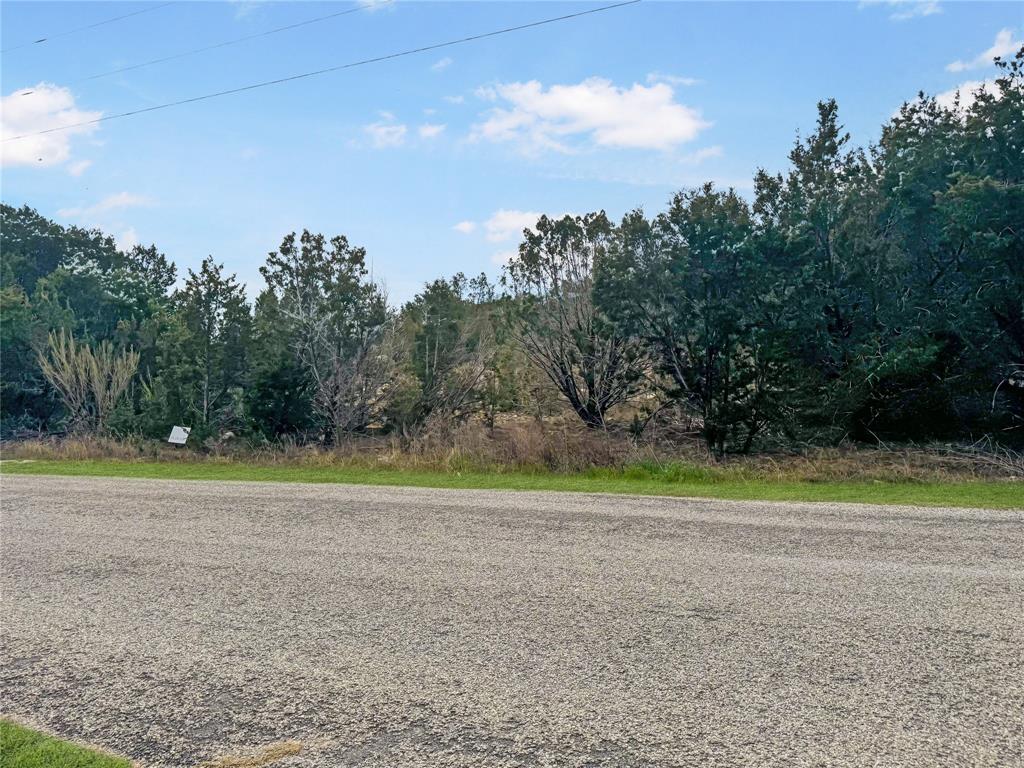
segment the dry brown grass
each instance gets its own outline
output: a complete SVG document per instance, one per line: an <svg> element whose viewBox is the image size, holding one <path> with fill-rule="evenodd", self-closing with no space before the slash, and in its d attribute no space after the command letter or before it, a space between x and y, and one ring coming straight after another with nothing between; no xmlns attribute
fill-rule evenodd
<svg viewBox="0 0 1024 768"><path fill-rule="evenodd" d="M197 768L260 768L282 759L298 754L302 751L303 745L297 741L282 741L270 744L264 747L256 754L244 756L223 756L203 763Z"/></svg>
<svg viewBox="0 0 1024 768"><path fill-rule="evenodd" d="M287 442L271 445L238 441L205 449L175 447L156 440L97 438L60 438L11 442L1 446L4 460L66 460L175 461L330 467L380 468L389 470L487 473L532 472L578 473L596 469L642 469L658 472L672 466L684 466L712 476L785 481L943 481L1024 478L1024 455L995 447L913 446L879 448L852 446L713 458L696 439L650 440L636 444L627 433L588 430L567 420L511 419L492 430L479 423L470 423L449 431L435 430L409 441L390 436L354 436L331 448Z"/></svg>

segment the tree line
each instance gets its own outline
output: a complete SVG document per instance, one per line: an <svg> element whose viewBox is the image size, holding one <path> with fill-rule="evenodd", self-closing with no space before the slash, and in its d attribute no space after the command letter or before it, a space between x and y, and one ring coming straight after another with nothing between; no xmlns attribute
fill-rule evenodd
<svg viewBox="0 0 1024 768"><path fill-rule="evenodd" d="M653 217L638 209L614 223L604 212L541 219L529 230L497 283L459 275L435 280L399 309L367 274L366 251L340 236L289 233L260 269L265 285L251 304L242 285L210 256L178 282L177 268L154 246L120 249L102 232L58 225L26 207L3 206L0 234L0 404L4 437L75 430L165 437L173 424L190 425L197 440L237 436L332 443L349 434L383 430L408 437L476 418L493 427L502 413L545 415L561 408L590 428L643 430L649 419L687 419L716 454L785 443L990 438L1020 445L1024 435L1024 48L1000 67L995 83L946 106L922 94L887 122L876 145L852 148L833 101L819 103L816 130L794 144L785 173L757 172L750 197L709 184L679 192Z"/></svg>

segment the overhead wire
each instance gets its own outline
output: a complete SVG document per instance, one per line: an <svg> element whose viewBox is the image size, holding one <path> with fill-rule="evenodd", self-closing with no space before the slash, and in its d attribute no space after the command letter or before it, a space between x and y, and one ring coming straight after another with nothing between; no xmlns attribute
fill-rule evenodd
<svg viewBox="0 0 1024 768"><path fill-rule="evenodd" d="M151 12L174 4L174 0L156 5L152 5L130 13L117 16L72 29L50 34L28 42L0 50L0 54L4 54L27 47L47 42L55 38L71 35L135 16Z"/></svg>
<svg viewBox="0 0 1024 768"><path fill-rule="evenodd" d="M381 5L373 5L363 4L340 11L252 34L142 62L121 67L80 78L70 82L81 82L93 80L187 57L283 32L366 10L377 9Z"/></svg>
<svg viewBox="0 0 1024 768"><path fill-rule="evenodd" d="M638 4L642 0L624 0L624 1L563 15L419 47L293 75L260 82L124 112L10 137L3 139L2 143L63 131L207 100L318 76L325 74L436 50L577 18L631 5Z"/></svg>

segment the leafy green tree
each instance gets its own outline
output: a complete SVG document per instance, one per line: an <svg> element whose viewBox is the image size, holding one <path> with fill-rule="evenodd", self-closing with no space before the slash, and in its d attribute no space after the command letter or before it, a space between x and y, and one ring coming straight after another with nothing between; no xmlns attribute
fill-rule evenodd
<svg viewBox="0 0 1024 768"><path fill-rule="evenodd" d="M154 429L162 422L162 433L175 424L191 426L200 441L223 430L242 428L245 418L240 405L241 393L248 379L247 354L252 321L244 290L233 275L226 275L223 267L208 256L202 263L198 272L189 271L185 286L173 296L174 314L159 342L157 382L149 382L147 419Z"/></svg>
<svg viewBox="0 0 1024 768"><path fill-rule="evenodd" d="M0 286L20 285L27 295L32 295L38 280L52 273L59 267L74 261L80 263L94 262L101 270L109 269L119 257L113 238L98 231L72 227L65 228L42 216L27 206L16 208L0 203L0 252L3 256L0 272Z"/></svg>
<svg viewBox="0 0 1024 768"><path fill-rule="evenodd" d="M97 231L56 225L25 206L19 210L7 205L0 207L0 247L3 253L0 280L4 297L0 325L4 325L2 422L5 435L13 429L48 430L60 413L60 404L52 387L44 379L37 363L37 352L45 346L48 333L65 329L82 342L95 346L107 340L120 350L134 348L143 356L142 373L151 373L155 355L155 317L167 309L167 291L175 278L174 267L154 248L137 246L127 252L118 251L112 238Z"/></svg>
<svg viewBox="0 0 1024 768"><path fill-rule="evenodd" d="M1011 436L1024 425L1024 389L1017 384L1024 359L1024 282L1021 271L1021 188L1024 164L1019 147L1024 143L1022 48L1010 61L997 61L1000 72L993 86L983 87L949 108L923 96L905 106L884 129L878 152L882 169L880 185L886 204L886 238L902 255L906 266L900 280L911 324L927 337L927 345L935 351L932 361L922 361L912 381L901 381L897 391L903 401L909 392L920 392L919 401L925 404L906 413L903 435L941 428L947 437L979 430Z"/></svg>
<svg viewBox="0 0 1024 768"><path fill-rule="evenodd" d="M255 301L253 327L249 354L250 366L250 383L247 388L249 416L256 430L268 438L278 438L286 435L300 437L315 425L311 402L313 386L307 371L301 364L295 350L288 318L282 310L277 294L267 287Z"/></svg>
<svg viewBox="0 0 1024 768"><path fill-rule="evenodd" d="M394 369L390 317L385 296L379 287L367 279L364 249L351 246L344 236L336 236L328 242L324 236L304 231L297 241L294 233L287 235L278 250L269 254L266 264L260 269L269 287L277 296L282 313L287 317L297 355L313 384L313 408L319 418L325 442L330 443L342 433L364 430L382 415Z"/></svg>
<svg viewBox="0 0 1024 768"><path fill-rule="evenodd" d="M604 212L555 220L542 216L534 230L524 230L524 241L507 266L502 283L511 290L512 299L507 306L510 332L531 362L548 377L585 425L594 428L605 427L609 411L636 395L646 364L642 349L627 336L622 334L598 311L593 296L594 274L599 271L613 238L614 229Z"/></svg>
<svg viewBox="0 0 1024 768"><path fill-rule="evenodd" d="M907 322L903 256L885 237L889 224L878 182L881 171L877 155L847 150L849 137L839 124L835 101L820 102L816 131L796 144L790 155L791 169L783 178L758 173L754 209L758 222L756 242L776 297L784 297L789 310L776 313L774 327L786 336L793 364L801 369L795 380L800 382L801 402L794 401L797 431L815 441L833 441L849 436L871 439L878 414L887 407L886 389L933 360L936 349L924 342L913 322Z"/></svg>
<svg viewBox="0 0 1024 768"><path fill-rule="evenodd" d="M486 299L490 286L476 278L473 287L461 272L450 280L440 279L428 283L423 291L404 307L401 317L401 325L408 349L407 355L409 372L415 380L415 396L406 398L399 408L391 408L392 419L405 433L441 419L449 426L481 408L481 384L490 365L493 352L493 336L488 314L469 298L471 289L475 296Z"/></svg>
<svg viewBox="0 0 1024 768"><path fill-rule="evenodd" d="M15 284L0 288L0 435L6 437L43 432L59 414L60 405L55 392L48 386L36 361L35 348L42 343L40 327L35 320L30 302L21 285Z"/></svg>
<svg viewBox="0 0 1024 768"><path fill-rule="evenodd" d="M668 211L649 223L639 210L626 216L597 283L599 302L624 331L637 335L650 348L669 397L697 416L709 449L722 453L733 447L749 450L755 438L769 423L768 405L772 397L771 357L765 341L759 291L770 290L758 253L752 247L753 223L748 205L733 191L720 192L709 183L700 189L681 192L672 199Z"/></svg>

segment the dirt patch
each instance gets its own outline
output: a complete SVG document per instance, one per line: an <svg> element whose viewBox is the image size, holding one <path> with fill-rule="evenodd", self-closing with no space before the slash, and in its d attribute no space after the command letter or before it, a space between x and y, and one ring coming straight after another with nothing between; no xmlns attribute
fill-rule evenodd
<svg viewBox="0 0 1024 768"><path fill-rule="evenodd" d="M298 754L302 751L303 746L300 742L291 740L272 743L264 747L257 754L246 756L235 756L231 755L223 756L202 763L196 768L260 768L271 764L279 760Z"/></svg>

